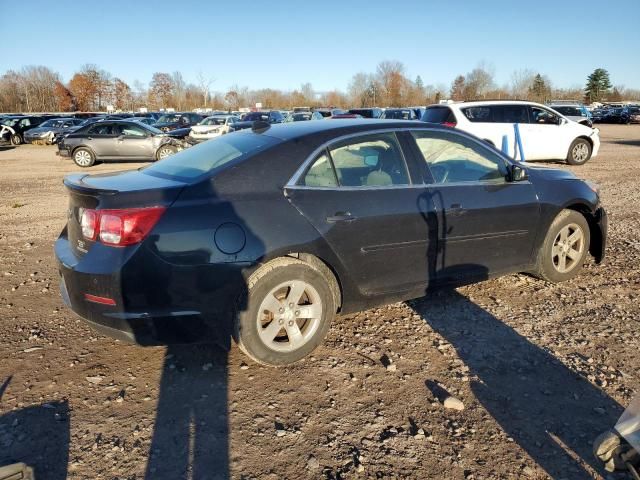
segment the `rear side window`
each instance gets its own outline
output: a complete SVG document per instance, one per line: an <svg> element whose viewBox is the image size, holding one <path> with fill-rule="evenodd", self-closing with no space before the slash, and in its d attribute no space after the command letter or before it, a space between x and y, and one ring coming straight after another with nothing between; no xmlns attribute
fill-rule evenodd
<svg viewBox="0 0 640 480"><path fill-rule="evenodd" d="M504 182L506 173L506 165L501 157L475 142L465 137L447 132L415 131L412 134L433 178L435 183L442 184L466 182Z"/></svg>
<svg viewBox="0 0 640 480"><path fill-rule="evenodd" d="M456 119L452 111L449 107L431 107L427 108L422 118L422 121L431 123L444 124L456 124Z"/></svg>
<svg viewBox="0 0 640 480"><path fill-rule="evenodd" d="M248 133L236 133L219 137L182 151L155 163L144 169L145 173L186 180L192 179L208 173L233 161L240 161L279 143L279 139L265 135Z"/></svg>
<svg viewBox="0 0 640 480"><path fill-rule="evenodd" d="M527 107L526 105L510 105L495 105L491 107L493 114L493 121L497 123L528 123L529 121Z"/></svg>
<svg viewBox="0 0 640 480"><path fill-rule="evenodd" d="M475 123L480 122L484 123L493 122L492 112L490 107L484 106L478 106L474 107L470 107L461 109L465 116L468 120Z"/></svg>
<svg viewBox="0 0 640 480"><path fill-rule="evenodd" d="M313 187L337 187L338 185L334 170L329 156L326 152L322 152L317 158L302 180L302 185Z"/></svg>
<svg viewBox="0 0 640 480"><path fill-rule="evenodd" d="M92 135L117 135L118 131L113 124L107 123L96 123L87 130L87 134Z"/></svg>

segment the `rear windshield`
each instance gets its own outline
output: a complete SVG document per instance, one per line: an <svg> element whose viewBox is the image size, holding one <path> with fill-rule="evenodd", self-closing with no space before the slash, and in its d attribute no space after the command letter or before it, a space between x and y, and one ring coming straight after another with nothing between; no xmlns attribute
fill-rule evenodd
<svg viewBox="0 0 640 480"><path fill-rule="evenodd" d="M186 149L144 168L144 173L155 174L180 180L190 180L211 172L216 169L235 160L240 160L281 142L277 139L269 136L245 132L238 132L219 137Z"/></svg>
<svg viewBox="0 0 640 480"><path fill-rule="evenodd" d="M422 121L432 123L436 123L440 124L447 123L455 123L456 121L452 111L447 107L434 107L430 108L427 108L422 118Z"/></svg>

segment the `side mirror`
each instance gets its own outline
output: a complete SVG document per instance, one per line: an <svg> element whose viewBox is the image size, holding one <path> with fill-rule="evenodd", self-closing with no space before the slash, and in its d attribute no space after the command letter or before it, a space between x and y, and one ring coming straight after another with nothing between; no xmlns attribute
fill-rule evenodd
<svg viewBox="0 0 640 480"><path fill-rule="evenodd" d="M564 125L568 123L568 120L564 118L559 118L559 120L558 125L560 126Z"/></svg>
<svg viewBox="0 0 640 480"><path fill-rule="evenodd" d="M519 165L514 164L510 166L509 173L509 180L512 182L518 182L523 181L528 179L528 174L526 169Z"/></svg>

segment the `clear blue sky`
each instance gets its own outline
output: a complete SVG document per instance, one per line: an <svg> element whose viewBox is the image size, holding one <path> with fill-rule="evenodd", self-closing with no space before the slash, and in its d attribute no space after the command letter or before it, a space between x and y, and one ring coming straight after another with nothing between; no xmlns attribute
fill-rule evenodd
<svg viewBox="0 0 640 480"><path fill-rule="evenodd" d="M216 79L211 90L222 91L235 84L251 88L268 87L289 90L309 81L317 91L346 88L354 72L373 72L378 62L389 58L403 62L411 79L420 74L426 84L449 84L457 74L469 72L480 60L494 66L498 84L508 83L514 69L528 68L547 75L557 87L583 86L587 75L597 67L607 68L614 84L640 89L640 36L636 24L640 14L640 0L617 0L613 2L586 0L539 0L534 2L491 0L424 1L404 0L234 1L150 0L68 1L30 0L26 3L11 1L1 7L0 36L4 41L0 63L0 73L34 63L50 66L67 81L82 64L93 63L128 82L138 80L147 85L155 71L181 71L186 81L195 81L198 72Z"/></svg>

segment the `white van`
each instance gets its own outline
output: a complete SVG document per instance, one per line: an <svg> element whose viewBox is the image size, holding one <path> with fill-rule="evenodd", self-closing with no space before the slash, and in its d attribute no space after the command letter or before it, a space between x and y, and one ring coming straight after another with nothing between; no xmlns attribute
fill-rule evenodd
<svg viewBox="0 0 640 480"><path fill-rule="evenodd" d="M519 158L515 144L514 124L518 123L525 160L543 160L547 159L564 160L573 165L581 165L597 155L600 146L599 131L573 121L545 106L534 102L514 101L475 101L457 103L446 105L433 105L428 107L422 118L423 121L442 124L464 130L492 144L500 149L506 134L511 157Z"/></svg>

